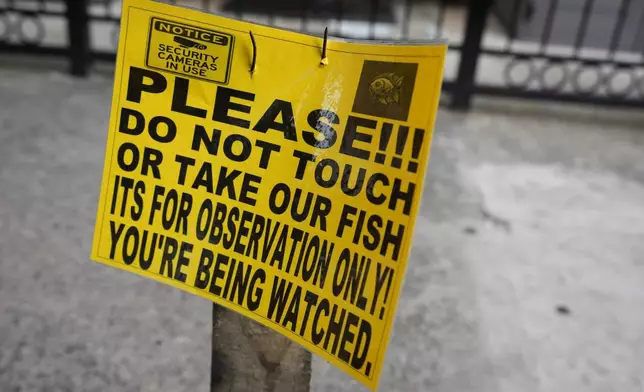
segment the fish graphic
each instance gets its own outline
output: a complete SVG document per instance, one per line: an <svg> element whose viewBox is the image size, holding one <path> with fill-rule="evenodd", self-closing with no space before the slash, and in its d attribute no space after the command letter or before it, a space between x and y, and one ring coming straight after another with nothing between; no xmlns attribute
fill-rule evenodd
<svg viewBox="0 0 644 392"><path fill-rule="evenodd" d="M369 90L372 97L376 102L387 105L394 103L398 104L400 100L400 92L404 77L396 75L395 73L385 73L380 75L379 75L372 80L369 85Z"/></svg>

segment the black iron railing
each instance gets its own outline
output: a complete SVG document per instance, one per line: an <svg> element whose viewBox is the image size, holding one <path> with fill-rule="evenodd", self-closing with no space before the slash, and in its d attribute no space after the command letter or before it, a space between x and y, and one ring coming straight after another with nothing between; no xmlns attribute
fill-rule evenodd
<svg viewBox="0 0 644 392"><path fill-rule="evenodd" d="M572 2L560 0L316 0L230 0L222 1L200 0L174 0L169 3L198 8L232 17L321 35L326 26L332 36L366 39L419 39L448 38L450 45L444 87L453 108L469 108L472 97L479 94L644 107L644 0L581 0ZM115 57L120 11L120 0L0 0L0 52L66 56L70 59L72 74L86 75L93 61L112 61Z"/></svg>

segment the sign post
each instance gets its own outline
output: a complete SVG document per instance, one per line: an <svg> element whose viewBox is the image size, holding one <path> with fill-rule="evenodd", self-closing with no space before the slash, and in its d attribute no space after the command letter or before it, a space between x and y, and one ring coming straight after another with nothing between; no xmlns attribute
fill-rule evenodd
<svg viewBox="0 0 644 392"><path fill-rule="evenodd" d="M210 300L227 309L217 310L214 325L214 352L222 357L218 380L255 380L271 390L285 382L302 389L309 372L297 366L310 363L302 348L319 355L370 388L377 387L407 264L416 217L419 209L442 78L446 46L442 43L360 43L311 36L229 19L146 0L124 0L112 109L92 252L92 259L164 283ZM255 357L262 370L257 372L246 365Z"/></svg>
<svg viewBox="0 0 644 392"><path fill-rule="evenodd" d="M243 316L238 313L213 303L212 369L211 374L211 392L227 392L258 391L275 392L279 391L298 392L309 392L311 369L311 353L288 338Z"/></svg>

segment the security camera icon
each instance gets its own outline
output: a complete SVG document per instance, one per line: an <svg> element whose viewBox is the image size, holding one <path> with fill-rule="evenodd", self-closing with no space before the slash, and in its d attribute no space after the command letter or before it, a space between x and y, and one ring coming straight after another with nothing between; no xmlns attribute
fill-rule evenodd
<svg viewBox="0 0 644 392"><path fill-rule="evenodd" d="M174 42L178 43L181 46L185 48L194 48L199 50L203 50L207 49L207 46L198 42L183 37L177 36L174 37Z"/></svg>

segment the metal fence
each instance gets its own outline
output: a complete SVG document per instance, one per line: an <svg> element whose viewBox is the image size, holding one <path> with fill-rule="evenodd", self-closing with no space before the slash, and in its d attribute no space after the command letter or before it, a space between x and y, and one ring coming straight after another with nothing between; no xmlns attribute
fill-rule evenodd
<svg viewBox="0 0 644 392"><path fill-rule="evenodd" d="M237 18L320 35L327 26L331 36L365 39L390 39L397 40L447 38L450 43L445 75L444 89L452 107L466 109L475 95L493 95L638 107L644 106L644 0L396 0L176 0L168 2ZM0 0L0 52L66 56L70 59L72 74L85 75L95 61L114 61L121 6L120 0Z"/></svg>

